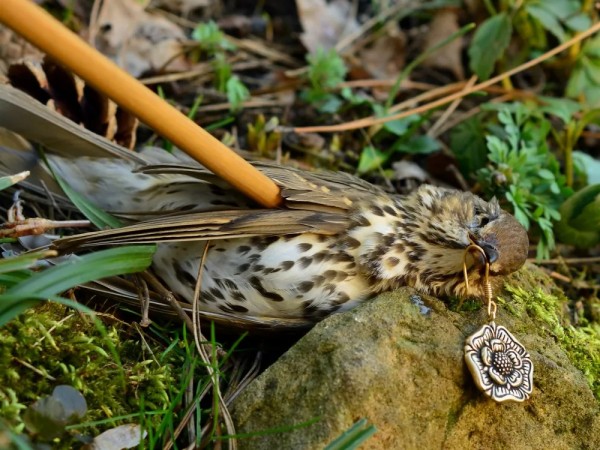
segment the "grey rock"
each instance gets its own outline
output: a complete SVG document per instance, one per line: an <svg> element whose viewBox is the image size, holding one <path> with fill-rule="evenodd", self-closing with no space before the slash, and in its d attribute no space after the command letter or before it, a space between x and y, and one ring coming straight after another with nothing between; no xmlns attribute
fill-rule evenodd
<svg viewBox="0 0 600 450"><path fill-rule="evenodd" d="M474 385L463 360L463 341L487 320L483 309L476 312L459 314L449 311L442 301L422 296L419 302L413 290L407 288L383 295L347 313L333 315L317 325L293 347L254 381L235 401L232 410L238 433L259 433L254 437L239 440L240 449L322 449L360 418L364 417L377 428L377 433L362 445L362 449L595 449L600 448L600 408L582 373L575 368L553 338L528 317L516 318L500 308L496 322L509 328L530 352L535 368L533 397L524 403L497 404L483 396ZM289 431L277 432L272 430L300 425L317 418L317 423ZM521 334L531 326L535 330Z"/></svg>

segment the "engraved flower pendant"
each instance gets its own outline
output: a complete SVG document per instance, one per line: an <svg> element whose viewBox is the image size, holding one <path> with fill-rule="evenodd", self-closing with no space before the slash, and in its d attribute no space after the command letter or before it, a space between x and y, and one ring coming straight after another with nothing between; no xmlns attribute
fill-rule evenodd
<svg viewBox="0 0 600 450"><path fill-rule="evenodd" d="M510 400L520 402L524 401L531 395L533 387L533 366L530 356L526 350L511 334L506 328L491 322L466 339L465 352L465 360L478 387L487 395L497 402L501 402Z"/></svg>

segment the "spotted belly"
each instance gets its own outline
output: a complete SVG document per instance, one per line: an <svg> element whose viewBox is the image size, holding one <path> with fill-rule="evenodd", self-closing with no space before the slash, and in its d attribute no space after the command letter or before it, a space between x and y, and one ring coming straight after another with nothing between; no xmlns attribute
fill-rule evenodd
<svg viewBox="0 0 600 450"><path fill-rule="evenodd" d="M317 320L333 312L349 309L371 295L369 284L359 271L354 255L341 243L330 237L308 234L294 236L246 238L212 241L204 264L201 287L200 308L207 311L228 313L243 316L283 318L308 318ZM171 290L191 302L193 297L199 266L205 246L204 242L160 244L154 259L154 266Z"/></svg>

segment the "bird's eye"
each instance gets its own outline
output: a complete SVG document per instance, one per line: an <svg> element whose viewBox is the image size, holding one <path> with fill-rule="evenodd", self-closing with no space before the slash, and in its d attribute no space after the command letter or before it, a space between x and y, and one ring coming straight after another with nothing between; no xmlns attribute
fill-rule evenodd
<svg viewBox="0 0 600 450"><path fill-rule="evenodd" d="M482 216L484 217L481 217L479 222L479 226L482 227L486 226L490 221L490 218L486 216Z"/></svg>

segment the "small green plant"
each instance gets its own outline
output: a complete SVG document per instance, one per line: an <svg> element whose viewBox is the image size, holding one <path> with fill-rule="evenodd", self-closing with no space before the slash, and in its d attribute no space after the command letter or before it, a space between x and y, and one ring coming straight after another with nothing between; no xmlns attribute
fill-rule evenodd
<svg viewBox="0 0 600 450"><path fill-rule="evenodd" d="M547 139L552 124L539 112L520 103L499 106L498 119L501 126L495 128L495 134L487 136L488 165L477 171L477 178L488 195L494 195L504 200L510 205L517 220L527 229L535 226L540 235L537 251L538 258L547 258L555 244L553 228L553 221L560 220L559 207L572 191L566 186L565 177L561 174L558 162L548 147Z"/></svg>
<svg viewBox="0 0 600 450"><path fill-rule="evenodd" d="M267 156L273 153L278 147L281 141L281 133L276 130L279 124L277 117L273 117L267 122L263 114L259 114L254 123L248 123L247 128L247 145L248 149L256 152L262 156Z"/></svg>
<svg viewBox="0 0 600 450"><path fill-rule="evenodd" d="M235 45L228 41L226 37L215 22L211 20L205 23L198 24L192 33L191 38L199 42L199 48L209 56L213 56L220 52L235 50Z"/></svg>
<svg viewBox="0 0 600 450"><path fill-rule="evenodd" d="M307 56L307 61L309 65L307 75L311 87L304 92L304 99L315 106L321 111L331 113L335 112L341 107L342 103L340 97L330 92L330 89L344 81L347 71L346 65L338 53L333 48L328 51L320 49L314 53Z"/></svg>
<svg viewBox="0 0 600 450"><path fill-rule="evenodd" d="M215 86L218 91L226 94L229 102L231 111L236 112L240 110L242 105L250 96L249 90L247 88L237 75L233 74L231 65L227 60L227 52L232 51L236 49L235 45L228 41L226 37L215 22L211 21L197 25L192 34L192 38L199 42L199 48L204 56L208 58L212 58L212 62L215 72Z"/></svg>
<svg viewBox="0 0 600 450"><path fill-rule="evenodd" d="M242 107L243 102L250 98L250 93L248 89L240 79L237 75L233 75L228 79L226 83L225 90L230 106L231 111L235 112L239 111Z"/></svg>
<svg viewBox="0 0 600 450"><path fill-rule="evenodd" d="M381 167L395 154L421 155L432 153L440 149L440 145L437 140L427 135L419 133L421 126L427 121L427 116L423 116L416 114L405 118L392 121L385 123L378 132L374 135L370 144L364 147L361 153L357 170L360 173L365 173ZM385 116L384 109L381 105L374 104L373 108L377 116L381 117ZM380 150L380 148L385 148L385 150Z"/></svg>

